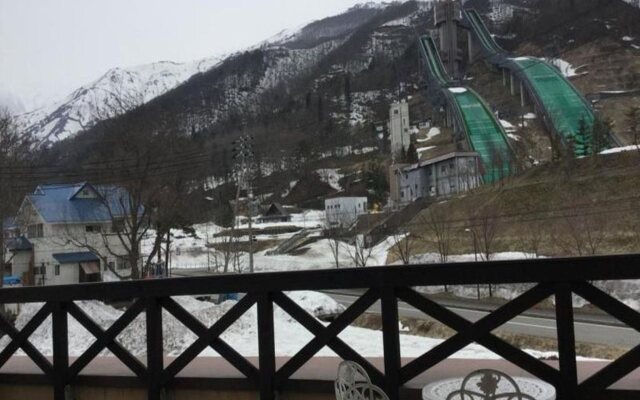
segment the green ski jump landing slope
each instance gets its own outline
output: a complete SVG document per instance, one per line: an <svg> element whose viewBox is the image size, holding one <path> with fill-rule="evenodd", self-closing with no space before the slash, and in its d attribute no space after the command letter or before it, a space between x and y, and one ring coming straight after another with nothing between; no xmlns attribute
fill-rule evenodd
<svg viewBox="0 0 640 400"><path fill-rule="evenodd" d="M510 175L512 158L505 133L501 125L488 106L476 92L467 87L454 87L454 83L450 79L444 68L433 39L425 35L421 40L423 55L425 57L430 74L445 94L445 98L452 100L451 106L455 107L462 119L464 131L473 150L479 154L484 168L483 179L485 183L492 183Z"/></svg>
<svg viewBox="0 0 640 400"><path fill-rule="evenodd" d="M595 118L594 112L589 104L567 78L563 76L559 70L541 59L530 57L509 58L504 56L505 52L494 40L478 13L474 10L467 10L466 15L470 25L480 42L488 54L490 61L517 72L527 81L547 113L555 130L567 142L571 137L575 142L575 149L576 155L583 156L591 153L590 143L586 143L584 138L577 137L582 122L589 137Z"/></svg>

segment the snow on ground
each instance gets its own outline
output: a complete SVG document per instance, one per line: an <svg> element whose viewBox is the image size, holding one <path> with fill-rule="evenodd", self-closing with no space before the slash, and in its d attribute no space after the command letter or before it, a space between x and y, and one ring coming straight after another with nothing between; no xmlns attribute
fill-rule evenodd
<svg viewBox="0 0 640 400"><path fill-rule="evenodd" d="M427 134L426 138L422 139L417 139L418 144L419 143L423 143L429 141L435 137L441 134L441 131L439 127L432 127Z"/></svg>
<svg viewBox="0 0 640 400"><path fill-rule="evenodd" d="M406 26L412 26L412 21L411 17L404 17L394 20L390 21L382 25L382 27L387 27Z"/></svg>
<svg viewBox="0 0 640 400"><path fill-rule="evenodd" d="M500 119L500 122L505 131L510 132L515 132L517 129L514 125L509 122L510 121Z"/></svg>
<svg viewBox="0 0 640 400"><path fill-rule="evenodd" d="M629 36L624 36L623 35L622 40L626 42L630 42L634 40L634 38Z"/></svg>
<svg viewBox="0 0 640 400"><path fill-rule="evenodd" d="M467 92L467 88L457 87L455 88L449 88L449 91L456 94L459 94Z"/></svg>
<svg viewBox="0 0 640 400"><path fill-rule="evenodd" d="M579 76L587 74L587 72L579 73L578 74L577 70L585 66L574 67L568 62L564 60L559 58L553 59L546 59L546 61L558 68L565 77L572 77Z"/></svg>
<svg viewBox="0 0 640 400"><path fill-rule="evenodd" d="M515 134L511 133L507 133L507 136L513 140L516 141L520 141L521 139L521 137Z"/></svg>
<svg viewBox="0 0 640 400"><path fill-rule="evenodd" d="M437 147L435 146L429 146L425 147L417 148L416 151L417 152L419 157L421 156L421 154L425 152L433 149Z"/></svg>
<svg viewBox="0 0 640 400"><path fill-rule="evenodd" d="M343 189L340 184L340 180L344 177L344 174L339 173L337 169L330 169L319 169L315 171L320 177L322 181L329 184L334 190L340 191Z"/></svg>
<svg viewBox="0 0 640 400"><path fill-rule="evenodd" d="M295 321L287 314L276 306L274 310L274 325L277 356L292 356L313 338L312 334ZM259 356L258 341L257 310L254 306L221 335L221 338L242 355L248 357ZM348 327L338 335L364 357L379 357L383 355L382 332L362 328ZM163 336L165 353L170 356L178 356L196 340L196 335L191 332L167 312L163 310ZM176 301L206 326L211 326L236 304L231 301L218 305L188 297L176 297ZM143 358L146 354L146 337L137 333L146 331L144 313L136 318L118 337L118 341L135 356ZM294 301L311 314L317 315L328 310L339 312L344 309L328 296L318 293L308 292L286 293ZM97 301L76 302L94 321L104 329L108 329L124 312ZM69 316L69 355L73 357L80 356L96 339L75 320ZM406 357L416 357L441 343L443 340L406 335L401 335L400 340L402 354ZM47 357L52 355L52 337L51 316L30 336L30 342ZM496 355L477 345L470 345L455 354L452 358L477 359L498 359ZM22 329L43 304L29 304L22 307L16 321L16 326ZM336 356L333 352L325 347L317 354L321 356ZM199 356L219 356L210 348L203 352ZM4 348L10 340L7 336L0 340L0 347ZM537 358L545 353L527 351ZM104 350L101 355L106 356L111 354Z"/></svg>
<svg viewBox="0 0 640 400"><path fill-rule="evenodd" d="M639 151L640 153L640 146L634 145L629 145L631 146L618 147L605 150L600 153L600 154L604 155L621 153L624 152L635 151Z"/></svg>
<svg viewBox="0 0 640 400"><path fill-rule="evenodd" d="M524 115L524 119L536 119L537 117L537 115L533 113L528 113Z"/></svg>
<svg viewBox="0 0 640 400"><path fill-rule="evenodd" d="M336 263L332 247L333 245L332 241L326 239L322 239L307 246L308 250L303 254L297 255L276 255L266 256L267 251L261 252L254 255L254 263L258 272L269 272L303 270L326 269L336 268ZM367 266L378 266L385 265L390 248L393 246L393 240L390 238L370 249L365 252L367 260ZM338 263L341 268L355 267L356 247L346 243L340 242L338 249Z"/></svg>

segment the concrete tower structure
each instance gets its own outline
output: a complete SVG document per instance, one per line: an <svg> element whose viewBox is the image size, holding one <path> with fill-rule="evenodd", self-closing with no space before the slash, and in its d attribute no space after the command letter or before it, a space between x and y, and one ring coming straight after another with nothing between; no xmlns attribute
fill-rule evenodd
<svg viewBox="0 0 640 400"><path fill-rule="evenodd" d="M391 151L395 160L401 155L403 151L407 151L410 145L410 125L409 104L404 100L401 102L392 104L390 109L389 128L391 143Z"/></svg>
<svg viewBox="0 0 640 400"><path fill-rule="evenodd" d="M463 57L463 51L459 48L458 35L458 30L463 18L461 0L440 0L435 5L434 10L434 14L435 27L439 38L440 52L442 60L449 75L456 79L461 78Z"/></svg>

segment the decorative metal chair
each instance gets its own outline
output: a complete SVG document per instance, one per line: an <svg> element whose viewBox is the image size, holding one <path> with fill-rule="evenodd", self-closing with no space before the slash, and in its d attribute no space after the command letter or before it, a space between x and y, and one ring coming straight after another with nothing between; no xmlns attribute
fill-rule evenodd
<svg viewBox="0 0 640 400"><path fill-rule="evenodd" d="M486 369L476 371L467 376L463 381L460 389L455 391L448 395L447 400L537 400L530 395L523 393L514 379L502 372L494 370Z"/></svg>
<svg viewBox="0 0 640 400"><path fill-rule="evenodd" d="M343 361L338 368L337 378L334 385L336 398L338 400L390 400L382 389L372 383L367 373L361 366L354 362L350 361Z"/></svg>

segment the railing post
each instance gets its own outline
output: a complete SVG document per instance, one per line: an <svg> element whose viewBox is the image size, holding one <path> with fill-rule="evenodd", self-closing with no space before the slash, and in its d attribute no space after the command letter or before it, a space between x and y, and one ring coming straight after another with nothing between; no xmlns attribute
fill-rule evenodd
<svg viewBox="0 0 640 400"><path fill-rule="evenodd" d="M560 372L561 378L559 386L557 388L557 400L571 400L576 399L578 382L575 343L574 321L572 295L571 285L567 284L558 284L556 287L555 299L558 347Z"/></svg>
<svg viewBox="0 0 640 400"><path fill-rule="evenodd" d="M391 400L399 400L400 382L401 359L399 329L398 304L394 287L382 288L381 299L382 320L383 330L383 340L385 373L385 391Z"/></svg>
<svg viewBox="0 0 640 400"><path fill-rule="evenodd" d="M52 319L52 332L53 354L53 365L54 377L53 375L54 397L55 400L65 400L68 381L69 358L68 351L68 321L66 303L57 302L53 304Z"/></svg>
<svg viewBox="0 0 640 400"><path fill-rule="evenodd" d="M160 384L163 370L163 356L164 350L163 343L162 320L162 309L157 298L148 298L146 301L146 324L147 346L148 400L160 400L162 395L162 388Z"/></svg>
<svg viewBox="0 0 640 400"><path fill-rule="evenodd" d="M260 380L260 400L273 400L275 396L274 377L275 379L275 347L274 332L273 309L272 297L269 292L259 293L257 305L258 307L258 336Z"/></svg>

